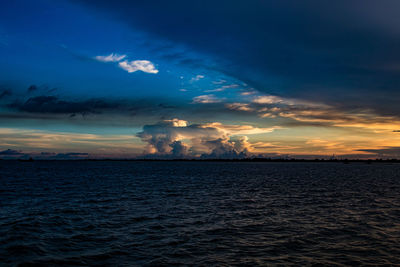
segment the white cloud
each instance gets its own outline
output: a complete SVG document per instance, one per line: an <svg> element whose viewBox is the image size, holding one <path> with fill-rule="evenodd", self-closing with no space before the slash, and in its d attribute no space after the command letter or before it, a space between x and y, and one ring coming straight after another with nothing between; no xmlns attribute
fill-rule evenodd
<svg viewBox="0 0 400 267"><path fill-rule="evenodd" d="M221 92L226 90L227 89L232 89L237 88L240 86L237 84L232 84L228 85L225 85L215 89L207 90L204 92Z"/></svg>
<svg viewBox="0 0 400 267"><path fill-rule="evenodd" d="M127 55L123 55L111 53L110 55L106 56L96 56L95 59L102 62L118 62L125 58L126 56Z"/></svg>
<svg viewBox="0 0 400 267"><path fill-rule="evenodd" d="M221 99L216 98L215 95L211 94L209 95L201 95L193 98L193 103L199 103L204 104L217 103L221 102Z"/></svg>
<svg viewBox="0 0 400 267"><path fill-rule="evenodd" d="M199 80L204 78L206 76L202 75L197 75L191 79L190 82L192 82L199 81Z"/></svg>
<svg viewBox="0 0 400 267"><path fill-rule="evenodd" d="M125 54L121 55L122 54L111 53L110 55L104 56L97 56L93 58L97 60L98 61L107 63L108 62L118 62L119 67L125 70L130 73L138 71L143 71L143 72L156 74L158 71L152 62L151 62L147 60L139 60L129 61L127 60L121 61L127 57Z"/></svg>
<svg viewBox="0 0 400 267"><path fill-rule="evenodd" d="M133 61L125 61L119 62L119 67L125 70L130 73L138 71L142 71L148 73L157 74L158 72L153 63L147 60L135 60Z"/></svg>
<svg viewBox="0 0 400 267"><path fill-rule="evenodd" d="M225 80L221 79L217 81L214 81L211 83L219 85L228 82Z"/></svg>

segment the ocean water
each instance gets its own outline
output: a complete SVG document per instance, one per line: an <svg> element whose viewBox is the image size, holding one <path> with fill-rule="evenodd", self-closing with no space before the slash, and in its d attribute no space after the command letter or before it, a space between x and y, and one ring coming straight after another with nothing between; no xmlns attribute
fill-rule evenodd
<svg viewBox="0 0 400 267"><path fill-rule="evenodd" d="M0 161L0 264L7 266L21 265L56 266L62 265L133 266L191 265L202 266L327 265L400 265L400 164L284 163L164 162L24 162Z"/></svg>

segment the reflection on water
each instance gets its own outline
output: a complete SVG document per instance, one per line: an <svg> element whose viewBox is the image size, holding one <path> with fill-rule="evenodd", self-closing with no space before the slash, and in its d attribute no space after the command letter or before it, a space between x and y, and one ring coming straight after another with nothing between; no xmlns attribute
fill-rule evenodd
<svg viewBox="0 0 400 267"><path fill-rule="evenodd" d="M400 264L400 165L394 164L286 163L157 162L4 162L0 163L0 262L9 265L24 263L51 265L92 265L101 264L114 266L195 264L200 265L221 265L316 264Z"/></svg>

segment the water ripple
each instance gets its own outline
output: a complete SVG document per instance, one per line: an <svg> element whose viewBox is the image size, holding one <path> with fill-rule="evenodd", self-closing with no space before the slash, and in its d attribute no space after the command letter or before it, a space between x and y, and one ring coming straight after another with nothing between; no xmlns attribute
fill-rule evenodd
<svg viewBox="0 0 400 267"><path fill-rule="evenodd" d="M362 265L399 265L400 258L400 164L286 163L228 163L204 162L0 162L0 263L6 265L85 266L89 265L120 266L130 266L195 265L204 266L327 265L335 266Z"/></svg>

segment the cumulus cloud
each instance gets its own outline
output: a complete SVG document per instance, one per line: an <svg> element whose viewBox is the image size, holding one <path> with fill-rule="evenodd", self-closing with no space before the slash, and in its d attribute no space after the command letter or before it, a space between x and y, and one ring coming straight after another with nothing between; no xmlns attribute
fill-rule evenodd
<svg viewBox="0 0 400 267"><path fill-rule="evenodd" d="M119 62L119 67L125 70L130 73L138 71L142 71L148 73L156 74L159 72L156 68L153 63L147 60L136 60L132 61L125 61Z"/></svg>
<svg viewBox="0 0 400 267"><path fill-rule="evenodd" d="M204 124L190 124L186 121L177 119L163 121L152 125L145 125L142 132L140 132L136 135L144 142L147 143L146 155L180 158L184 157L187 158L199 157L208 158L235 158L248 156L252 149L251 145L248 141L248 137L243 134L247 134L268 133L277 128L258 128L248 125L225 125L219 122Z"/></svg>
<svg viewBox="0 0 400 267"><path fill-rule="evenodd" d="M154 74L158 73L158 71L155 66L151 61L145 60L137 60L129 61L127 60L121 61L127 57L127 55L123 54L124 55L111 53L110 55L104 56L98 56L94 57L97 61L104 62L118 62L118 66L123 69L130 73L136 72L137 71L141 71Z"/></svg>
<svg viewBox="0 0 400 267"><path fill-rule="evenodd" d="M111 53L110 55L104 56L96 56L95 59L102 62L118 62L125 58L126 56L127 55L123 55Z"/></svg>

